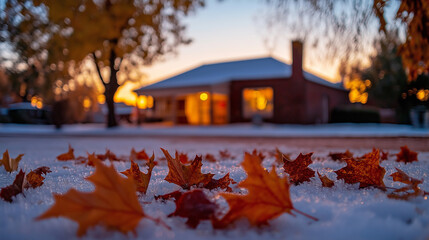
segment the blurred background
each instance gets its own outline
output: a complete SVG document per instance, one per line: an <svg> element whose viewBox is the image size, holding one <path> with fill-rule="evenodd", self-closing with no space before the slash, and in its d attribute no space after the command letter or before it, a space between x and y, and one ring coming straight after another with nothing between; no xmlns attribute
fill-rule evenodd
<svg viewBox="0 0 429 240"><path fill-rule="evenodd" d="M77 1L33 0L0 0L0 123L54 124L59 129L63 124L86 123L104 123L108 128L122 124L139 124L153 122L168 124L208 125L250 121L259 124L263 122L305 124L335 123L339 122L411 124L416 127L429 127L429 2L425 0L370 0L366 1L302 0L91 0Z"/></svg>

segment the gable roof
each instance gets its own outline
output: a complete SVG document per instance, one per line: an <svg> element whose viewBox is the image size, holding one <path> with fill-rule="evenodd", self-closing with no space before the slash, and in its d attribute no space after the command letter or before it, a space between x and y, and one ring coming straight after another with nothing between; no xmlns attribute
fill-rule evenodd
<svg viewBox="0 0 429 240"><path fill-rule="evenodd" d="M190 70L134 91L138 92L148 90L154 90L181 87L208 86L214 85L231 81L232 80L256 80L272 78L289 78L292 74L292 66L271 57L267 57L265 58L260 58L236 61L224 62L209 64L205 64ZM342 86L328 81L305 71L304 72L304 76L307 80L330 87L342 89Z"/></svg>

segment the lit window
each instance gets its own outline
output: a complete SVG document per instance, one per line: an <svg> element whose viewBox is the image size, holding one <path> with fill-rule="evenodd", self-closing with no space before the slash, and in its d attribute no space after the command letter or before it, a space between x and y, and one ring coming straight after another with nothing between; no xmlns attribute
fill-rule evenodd
<svg viewBox="0 0 429 240"><path fill-rule="evenodd" d="M269 118L273 116L273 90L270 86L265 88L247 88L243 90L243 114L245 118L250 118L255 115L259 115L265 118Z"/></svg>

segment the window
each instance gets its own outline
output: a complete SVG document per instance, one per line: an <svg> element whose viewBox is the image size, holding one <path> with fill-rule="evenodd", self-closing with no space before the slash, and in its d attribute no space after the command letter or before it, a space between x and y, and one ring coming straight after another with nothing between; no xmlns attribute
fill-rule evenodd
<svg viewBox="0 0 429 240"><path fill-rule="evenodd" d="M265 118L271 118L273 115L273 88L269 87L263 88L247 88L243 89L243 114L244 118L251 118L255 115L259 115Z"/></svg>

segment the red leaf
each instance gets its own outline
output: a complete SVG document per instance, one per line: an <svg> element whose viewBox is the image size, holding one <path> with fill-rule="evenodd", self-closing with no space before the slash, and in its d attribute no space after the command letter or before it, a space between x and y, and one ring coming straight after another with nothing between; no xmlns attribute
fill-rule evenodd
<svg viewBox="0 0 429 240"><path fill-rule="evenodd" d="M14 182L10 185L1 189L0 193L0 197L4 199L5 201L12 202L12 197L13 197L23 192L23 185L25 174L26 173L21 170L20 171L16 176Z"/></svg>

